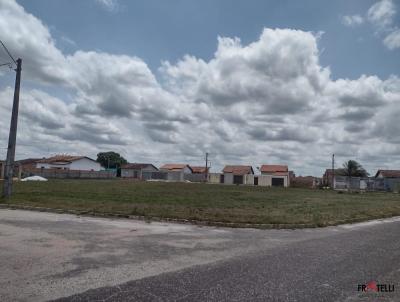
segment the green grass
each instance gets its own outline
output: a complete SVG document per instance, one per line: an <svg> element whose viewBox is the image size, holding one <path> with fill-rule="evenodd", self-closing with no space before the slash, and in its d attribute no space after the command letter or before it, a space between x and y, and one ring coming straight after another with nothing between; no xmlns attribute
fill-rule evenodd
<svg viewBox="0 0 400 302"><path fill-rule="evenodd" d="M55 180L47 182L15 182L13 196L9 201L1 200L2 203L84 211L130 215L139 215L149 217L188 219L217 222L266 224L307 224L315 226L326 226L346 222L366 220L400 215L400 195L389 193L345 193L341 194L332 191L289 188L274 188L183 183L135 182L119 180Z"/></svg>

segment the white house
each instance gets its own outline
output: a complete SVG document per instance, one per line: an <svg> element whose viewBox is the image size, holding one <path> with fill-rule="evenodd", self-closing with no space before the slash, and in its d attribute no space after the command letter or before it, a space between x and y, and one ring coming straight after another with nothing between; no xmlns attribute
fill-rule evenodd
<svg viewBox="0 0 400 302"><path fill-rule="evenodd" d="M97 171L104 170L102 166L96 161L88 157L84 156L57 155L52 157L39 160L36 163L36 168L41 169L52 169L69 170L92 171Z"/></svg>

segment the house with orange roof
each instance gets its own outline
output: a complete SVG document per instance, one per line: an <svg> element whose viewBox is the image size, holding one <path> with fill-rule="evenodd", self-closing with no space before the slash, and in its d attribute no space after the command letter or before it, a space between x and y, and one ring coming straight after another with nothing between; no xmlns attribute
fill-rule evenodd
<svg viewBox="0 0 400 302"><path fill-rule="evenodd" d="M220 183L229 184L238 184L236 185L242 184L253 185L254 183L254 171L252 167L253 166L241 165L226 165L222 171L222 173L220 177Z"/></svg>
<svg viewBox="0 0 400 302"><path fill-rule="evenodd" d="M263 183L259 185L273 186L288 187L290 184L290 180L288 166L286 165L262 165L260 169L261 175L262 176L260 180L262 179ZM267 176L269 177L264 177Z"/></svg>

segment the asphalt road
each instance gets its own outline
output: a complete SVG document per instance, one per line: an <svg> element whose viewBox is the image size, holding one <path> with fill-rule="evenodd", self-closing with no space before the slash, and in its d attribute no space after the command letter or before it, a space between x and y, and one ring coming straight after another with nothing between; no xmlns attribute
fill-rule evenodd
<svg viewBox="0 0 400 302"><path fill-rule="evenodd" d="M308 301L400 301L400 218L395 218L372 222L319 229L291 230L261 230L202 227L160 223L149 223L126 220L115 220L23 211L0 210L0 301L42 301L58 299L62 301ZM359 292L358 287L371 281L395 288L393 292Z"/></svg>

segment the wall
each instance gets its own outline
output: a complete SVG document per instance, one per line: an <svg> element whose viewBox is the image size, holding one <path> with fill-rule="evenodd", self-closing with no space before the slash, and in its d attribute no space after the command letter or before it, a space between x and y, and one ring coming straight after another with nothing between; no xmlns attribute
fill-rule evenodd
<svg viewBox="0 0 400 302"><path fill-rule="evenodd" d="M243 178L244 184L249 185L254 185L254 175L252 174L247 174L246 176L245 174Z"/></svg>
<svg viewBox="0 0 400 302"><path fill-rule="evenodd" d="M100 163L94 161L87 158L83 158L72 162L69 166L71 170L82 170L89 171L93 170L94 171L98 171L103 170L100 164Z"/></svg>
<svg viewBox="0 0 400 302"><path fill-rule="evenodd" d="M199 174L184 174L184 180L186 180L192 182L205 182L206 178L206 174L202 173L197 173Z"/></svg>
<svg viewBox="0 0 400 302"><path fill-rule="evenodd" d="M124 168L121 169L121 177L124 178L134 178L135 172L136 170L137 174L137 178L147 180L147 179L151 179L151 174L148 173L153 172L158 172L158 170L154 167L150 165L142 169L138 169Z"/></svg>
<svg viewBox="0 0 400 302"><path fill-rule="evenodd" d="M137 172L137 178L140 178L140 169L136 170L132 169L129 169L121 168L121 177L124 178L134 178L135 172Z"/></svg>
<svg viewBox="0 0 400 302"><path fill-rule="evenodd" d="M170 181L184 181L184 175L183 171L179 172L181 171L170 171L166 173L168 174L167 179Z"/></svg>
<svg viewBox="0 0 400 302"><path fill-rule="evenodd" d="M215 183L219 184L220 182L221 173L209 173L209 180L208 178L209 183Z"/></svg>
<svg viewBox="0 0 400 302"><path fill-rule="evenodd" d="M54 178L59 179L107 179L116 177L116 173L113 171L93 171L71 170L49 169L30 169L32 170L22 172L22 178L34 175L42 176L42 177L50 179Z"/></svg>
<svg viewBox="0 0 400 302"><path fill-rule="evenodd" d="M224 173L224 184L231 185L233 184L233 174L231 173Z"/></svg>
<svg viewBox="0 0 400 302"><path fill-rule="evenodd" d="M258 186L266 186L270 187L272 183L272 177L269 175L258 175Z"/></svg>

